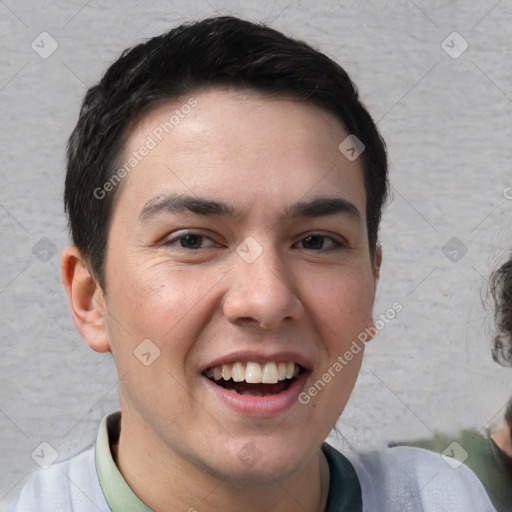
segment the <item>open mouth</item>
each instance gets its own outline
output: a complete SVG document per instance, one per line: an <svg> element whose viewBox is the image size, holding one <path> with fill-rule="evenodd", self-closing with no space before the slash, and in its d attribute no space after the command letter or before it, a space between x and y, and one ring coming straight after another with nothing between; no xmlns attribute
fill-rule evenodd
<svg viewBox="0 0 512 512"><path fill-rule="evenodd" d="M268 362L264 364L260 364L255 362L238 362L231 364L225 364L211 368L207 368L203 373L207 378L215 384L225 389L241 395L248 395L262 397L275 395L286 391L297 380L298 376L307 371L300 365L293 362Z"/></svg>

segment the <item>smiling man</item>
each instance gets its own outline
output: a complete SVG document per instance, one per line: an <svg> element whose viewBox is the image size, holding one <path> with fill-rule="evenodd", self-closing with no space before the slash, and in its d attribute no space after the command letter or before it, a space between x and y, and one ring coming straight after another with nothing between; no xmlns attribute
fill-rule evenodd
<svg viewBox="0 0 512 512"><path fill-rule="evenodd" d="M455 471L432 454L411 447L347 458L323 442L345 407L356 381L364 351L361 347L315 396L299 400L364 332L374 332L372 310L381 259L376 237L387 188L387 168L384 144L344 70L322 54L271 29L233 18L215 18L180 27L127 51L88 92L69 144L65 199L74 245L65 250L62 261L63 277L76 327L93 350L113 354L118 373L121 410L104 418L94 446L31 477L13 511L105 511L317 511L493 510L475 476L465 467Z"/></svg>

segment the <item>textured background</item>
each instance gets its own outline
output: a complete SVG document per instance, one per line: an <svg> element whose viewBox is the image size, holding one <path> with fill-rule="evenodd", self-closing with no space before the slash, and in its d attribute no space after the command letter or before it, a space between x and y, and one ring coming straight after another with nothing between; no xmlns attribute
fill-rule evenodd
<svg viewBox="0 0 512 512"><path fill-rule="evenodd" d="M115 370L111 356L92 352L74 329L60 278L60 253L68 242L61 202L64 174L64 148L85 92L124 48L160 33L181 22L216 14L234 14L266 23L315 45L344 65L358 85L389 146L393 194L381 227L384 261L375 312L378 316L398 300L404 308L368 346L366 359L355 392L338 425L342 435L332 441L345 449L383 446L389 440L430 436L434 430L454 434L460 427L484 428L502 408L512 390L511 371L492 363L490 354L491 324L479 297L491 269L501 262L511 248L512 171L512 2L508 0L465 0L337 1L295 0L232 2L220 0L144 2L132 0L113 2L0 0L0 121L1 131L0 176L0 356L0 507L12 500L29 473L37 467L30 454L43 440L52 444L61 459L92 441L101 416L118 408ZM470 46L456 59L448 55L440 43L456 30ZM452 237L457 237L458 252L444 255L443 248ZM451 54L463 48L453 37L447 40ZM43 32L48 32L59 47L43 60L53 43Z"/></svg>

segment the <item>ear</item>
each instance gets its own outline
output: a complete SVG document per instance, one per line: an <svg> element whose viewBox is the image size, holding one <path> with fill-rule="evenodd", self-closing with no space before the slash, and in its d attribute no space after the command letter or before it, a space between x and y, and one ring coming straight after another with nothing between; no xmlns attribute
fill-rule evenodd
<svg viewBox="0 0 512 512"><path fill-rule="evenodd" d="M375 252L373 260L373 270L374 276L376 280L376 285L380 276L380 270L382 262L382 248L378 243L375 248Z"/></svg>
<svg viewBox="0 0 512 512"><path fill-rule="evenodd" d="M374 296L376 291L378 282L380 275L380 270L382 262L382 248L378 243L376 246L372 264L373 269L374 283ZM377 331L373 317L373 311L369 316L367 322L365 330L366 338L366 342L368 342L373 338Z"/></svg>
<svg viewBox="0 0 512 512"><path fill-rule="evenodd" d="M106 324L106 317L107 313L104 292L92 276L85 259L76 247L70 246L64 250L61 262L63 281L71 308L73 320L77 329L92 349L98 352L105 352L110 351L110 344L107 333Z"/></svg>

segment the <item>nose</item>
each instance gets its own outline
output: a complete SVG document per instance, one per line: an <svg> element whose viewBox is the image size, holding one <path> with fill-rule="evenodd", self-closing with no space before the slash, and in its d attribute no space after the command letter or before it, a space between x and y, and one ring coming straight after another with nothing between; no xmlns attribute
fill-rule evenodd
<svg viewBox="0 0 512 512"><path fill-rule="evenodd" d="M224 297L223 306L224 315L231 323L239 325L246 324L253 324L265 329L275 328L281 326L283 322L300 319L304 313L304 307L293 289L293 283L282 261L267 248L255 261L249 263L235 255L237 259L235 266L230 273L230 286Z"/></svg>

